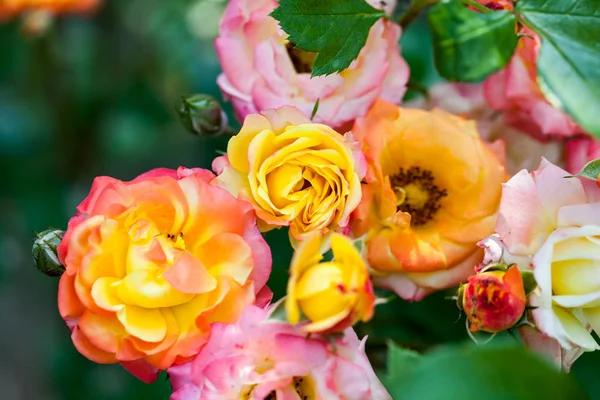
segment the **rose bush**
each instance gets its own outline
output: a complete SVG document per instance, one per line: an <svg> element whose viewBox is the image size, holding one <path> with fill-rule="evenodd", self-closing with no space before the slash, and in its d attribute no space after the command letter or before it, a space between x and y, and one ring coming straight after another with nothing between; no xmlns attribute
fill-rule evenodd
<svg viewBox="0 0 600 400"><path fill-rule="evenodd" d="M214 159L213 168L219 175L214 182L236 196L251 202L255 207L261 230L290 225L291 238L301 239L303 235L315 231L325 234L347 226L350 214L360 202L361 193L360 180L365 175L365 161L358 144L350 135L340 135L328 126L312 123L295 108L285 107L279 109L264 111L262 115L255 114L247 116L241 131L228 142L227 155Z"/></svg>
<svg viewBox="0 0 600 400"><path fill-rule="evenodd" d="M400 54L398 46L401 28L393 22L381 19L372 27L365 46L358 57L348 69L338 74L311 78L310 74L315 54L298 50L286 39L287 34L281 30L276 20L269 15L279 3L274 0L232 0L228 4L215 45L223 72L217 81L224 94L232 103L239 119L243 120L247 115L288 105L297 107L308 118L311 114L315 104L319 99L319 108L313 120L336 128L354 120L358 116L363 116L378 97L397 104L402 99L409 74L408 67ZM396 1L388 1L382 4L392 8ZM370 1L379 8L382 3L378 1Z"/></svg>
<svg viewBox="0 0 600 400"><path fill-rule="evenodd" d="M269 290L265 285L271 269L271 251L258 231L252 206L231 196L224 190L209 183L215 177L209 170L180 168L176 170L159 169L148 172L127 183L108 177L97 177L88 196L78 207L58 248L58 255L66 270L60 280L58 302L60 314L72 331L72 342L84 356L98 363L122 363L139 375L153 369L165 369L174 364L190 361L207 341L212 322L235 322L246 307L254 302L257 295L261 302L268 301ZM157 376L146 374L140 378L151 380Z"/></svg>

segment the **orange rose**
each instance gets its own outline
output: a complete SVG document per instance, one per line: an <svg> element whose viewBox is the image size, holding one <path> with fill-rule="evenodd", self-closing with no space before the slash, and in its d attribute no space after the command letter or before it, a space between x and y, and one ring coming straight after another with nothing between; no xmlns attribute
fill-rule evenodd
<svg viewBox="0 0 600 400"><path fill-rule="evenodd" d="M480 138L474 123L439 110L428 111L399 108L380 99L364 118L357 119L352 132L361 143L367 159L368 169L361 203L353 214L352 227L355 236L367 235L368 262L379 277L375 283L394 290L405 299L418 300L433 291L455 285L472 273L482 254L476 245L477 241L493 233L501 195L502 185L506 178L504 168L496 156Z"/></svg>
<svg viewBox="0 0 600 400"><path fill-rule="evenodd" d="M3 19L9 19L20 13L28 11L44 11L53 14L73 12L78 13L84 13L93 11L99 4L101 0L7 0L9 1L2 0L0 3L0 21Z"/></svg>
<svg viewBox="0 0 600 400"><path fill-rule="evenodd" d="M165 169L153 170L127 183L108 177L96 178L89 195L78 207L78 213L71 221L58 250L59 257L66 270L60 279L58 303L60 313L72 331L72 339L77 349L90 360L100 363L122 362L128 368L162 369L191 360L206 343L212 322L230 323L235 321L263 287L268 292L265 285L271 269L270 250L257 229L254 211L250 204L236 199L221 188L208 184L215 176L207 170L181 168L177 171ZM154 376L141 378L150 381Z"/></svg>

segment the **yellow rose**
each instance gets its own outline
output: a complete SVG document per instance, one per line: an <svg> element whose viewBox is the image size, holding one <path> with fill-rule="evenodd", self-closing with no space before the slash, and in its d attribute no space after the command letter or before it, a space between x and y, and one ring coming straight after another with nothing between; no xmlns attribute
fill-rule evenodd
<svg viewBox="0 0 600 400"><path fill-rule="evenodd" d="M361 195L360 180L364 174L365 161L357 143L349 136L342 136L327 126L312 123L295 108L284 107L279 109L264 111L262 115L254 114L247 117L241 130L228 144L227 155L216 159L212 166L219 175L214 182L236 196L252 203L260 220L259 226L263 231L282 226L290 226L290 235L298 240L307 232L318 231L324 234L347 225L350 213L359 205Z"/></svg>
<svg viewBox="0 0 600 400"><path fill-rule="evenodd" d="M359 252L348 237L335 233L331 236L332 261L320 263L323 257L320 251L324 239L316 232L307 237L299 246L293 258L290 273L285 306L288 317L292 324L298 323L300 319L300 310L311 322L300 329L306 332L318 332L323 333L341 331L359 321L367 322L372 316L375 299L367 268Z"/></svg>

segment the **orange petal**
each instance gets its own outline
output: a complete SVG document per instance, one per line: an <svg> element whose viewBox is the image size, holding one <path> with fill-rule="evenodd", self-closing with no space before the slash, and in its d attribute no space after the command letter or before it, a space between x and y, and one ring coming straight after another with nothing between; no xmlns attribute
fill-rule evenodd
<svg viewBox="0 0 600 400"><path fill-rule="evenodd" d="M83 314L86 309L78 297L74 287L75 277L64 273L60 278L58 290L58 306L61 317L66 320L68 318L77 318Z"/></svg>
<svg viewBox="0 0 600 400"><path fill-rule="evenodd" d="M74 345L79 352L87 358L92 361L101 364L109 364L116 363L117 361L114 353L105 352L94 346L85 336L77 326L72 333L71 337L73 341Z"/></svg>
<svg viewBox="0 0 600 400"><path fill-rule="evenodd" d="M123 343L123 338L128 336L126 331L116 317L104 317L96 315L87 310L79 321L79 328L92 345L103 351L110 353L114 353L119 361L131 360L141 358L143 358L144 354L136 350L130 345Z"/></svg>

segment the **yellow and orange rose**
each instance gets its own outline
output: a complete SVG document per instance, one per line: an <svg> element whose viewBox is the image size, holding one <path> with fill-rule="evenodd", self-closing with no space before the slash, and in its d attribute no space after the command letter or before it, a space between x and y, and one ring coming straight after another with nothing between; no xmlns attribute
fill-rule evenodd
<svg viewBox="0 0 600 400"><path fill-rule="evenodd" d="M323 235L347 225L350 214L360 202L361 195L360 180L364 174L365 162L357 142L349 135L341 135L326 125L311 123L297 108L283 107L276 110L269 110L246 117L241 131L229 141L227 155L216 159L212 167L219 175L214 182L234 195L249 201L254 205L259 221L259 226L263 231L282 226L290 226L290 235L298 240L308 232L318 231Z"/></svg>
<svg viewBox="0 0 600 400"><path fill-rule="evenodd" d="M246 307L268 292L266 284L271 269L271 257L269 248L256 227L255 214L250 204L236 199L224 190L209 183L215 176L208 170L181 168L177 171L166 169L153 170L127 183L108 177L96 178L89 195L78 207L78 214L72 218L58 250L59 257L66 270L60 279L58 301L60 314L72 330L72 339L76 347L84 356L98 363L121 363L142 379L149 381L156 376L146 372L189 361L196 355L206 342L213 322L235 322Z"/></svg>
<svg viewBox="0 0 600 400"><path fill-rule="evenodd" d="M351 239L335 232L331 238L332 261L320 262L323 258L321 253L323 237L317 232L312 232L298 247L293 258L290 270L285 307L290 322L295 325L300 321L301 313L311 322L302 326L301 331L321 333L339 332L359 321L367 322L373 316L375 298L368 270L359 251L354 245Z"/></svg>
<svg viewBox="0 0 600 400"><path fill-rule="evenodd" d="M471 274L482 253L475 243L493 232L506 173L498 158L480 138L474 122L457 117L440 110L427 111L400 108L380 99L365 117L356 120L352 133L362 144L368 165L361 203L353 214L352 229L355 236L367 235L368 262L377 277L376 283L392 289L405 299L418 300L430 292L454 285Z"/></svg>

